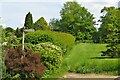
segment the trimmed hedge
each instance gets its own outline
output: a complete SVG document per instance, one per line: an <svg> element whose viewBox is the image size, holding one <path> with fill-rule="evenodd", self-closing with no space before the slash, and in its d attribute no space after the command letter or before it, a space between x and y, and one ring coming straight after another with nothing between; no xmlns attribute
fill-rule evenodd
<svg viewBox="0 0 120 80"><path fill-rule="evenodd" d="M50 42L62 48L63 51L65 52L70 46L71 45L74 43L75 39L75 37L70 34L65 33L61 32L46 31L35 31L37 32L27 33L25 36L25 43L29 43L36 44L43 42Z"/></svg>

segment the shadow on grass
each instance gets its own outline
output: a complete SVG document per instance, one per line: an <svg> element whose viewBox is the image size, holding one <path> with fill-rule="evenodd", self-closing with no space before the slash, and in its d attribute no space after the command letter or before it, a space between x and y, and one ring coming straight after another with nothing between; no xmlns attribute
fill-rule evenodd
<svg viewBox="0 0 120 80"><path fill-rule="evenodd" d="M106 56L102 57L92 57L89 59L120 59L118 57L114 57L114 58Z"/></svg>

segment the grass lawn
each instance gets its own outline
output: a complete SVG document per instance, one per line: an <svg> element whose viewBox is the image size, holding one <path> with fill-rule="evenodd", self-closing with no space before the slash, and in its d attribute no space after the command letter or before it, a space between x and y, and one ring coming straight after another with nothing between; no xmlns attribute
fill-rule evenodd
<svg viewBox="0 0 120 80"><path fill-rule="evenodd" d="M65 64L66 62L67 68L68 70L72 72L81 73L91 73L108 74L117 75L118 71L118 60L117 58L103 57L101 55L101 51L107 50L106 49L106 45L108 44L101 44L85 43L80 43L76 45L73 48L67 55L64 59Z"/></svg>

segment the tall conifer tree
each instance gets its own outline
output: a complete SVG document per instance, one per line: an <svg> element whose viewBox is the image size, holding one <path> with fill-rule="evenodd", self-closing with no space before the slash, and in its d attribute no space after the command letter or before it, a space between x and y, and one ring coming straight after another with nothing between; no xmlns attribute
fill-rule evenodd
<svg viewBox="0 0 120 80"><path fill-rule="evenodd" d="M50 30L50 28L48 24L44 18L45 17L41 17L41 18L37 20L34 24L34 29L37 30Z"/></svg>
<svg viewBox="0 0 120 80"><path fill-rule="evenodd" d="M32 14L30 12L26 15L25 20L25 25L24 23L25 29L33 29L33 21Z"/></svg>

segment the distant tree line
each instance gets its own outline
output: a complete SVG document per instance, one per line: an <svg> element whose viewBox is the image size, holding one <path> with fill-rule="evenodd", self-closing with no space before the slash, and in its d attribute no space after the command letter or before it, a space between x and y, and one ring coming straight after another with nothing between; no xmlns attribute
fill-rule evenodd
<svg viewBox="0 0 120 80"><path fill-rule="evenodd" d="M33 22L33 18L31 13L29 11L25 18L25 24L24 22L25 29L45 30L47 30L63 32L69 33L76 37L76 41L79 41L84 42L88 40L88 41L100 43L118 43L120 42L119 37L120 30L119 29L120 22L118 15L119 17L119 8L111 7L104 7L101 11L101 13L105 13L105 14L101 16L99 22L101 22L100 28L98 30L94 27L96 23L96 21L94 19L93 14L92 14L84 7L83 7L75 1L71 2L66 2L60 12L60 14L61 18L59 19L54 18L50 20L49 25L47 22L44 18L45 17L40 17L34 24ZM5 29L5 35L8 36L14 33L15 36L16 34L16 37L22 37L22 34L23 28L18 28L15 30L14 30L10 27L9 27Z"/></svg>

